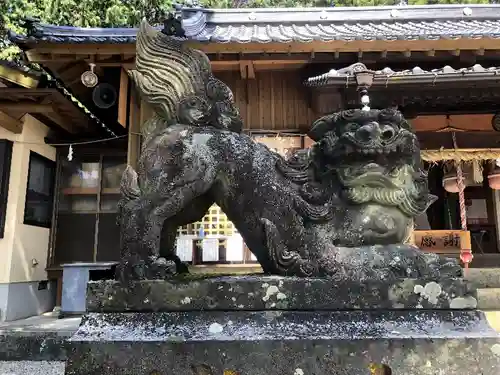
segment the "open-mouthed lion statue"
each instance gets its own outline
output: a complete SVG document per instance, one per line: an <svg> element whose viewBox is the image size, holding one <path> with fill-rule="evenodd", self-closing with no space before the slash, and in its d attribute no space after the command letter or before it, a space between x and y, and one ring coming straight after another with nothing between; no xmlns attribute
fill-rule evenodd
<svg viewBox="0 0 500 375"><path fill-rule="evenodd" d="M424 254L414 247L401 244L408 238L415 216L425 211L433 199L428 193L426 176L422 169L417 138L401 114L395 110L349 110L322 117L313 124L309 136L317 142L309 149L300 151L287 160L242 133L242 120L235 106L231 90L212 75L208 58L202 52L186 47L181 39L155 30L143 21L137 39L137 69L130 74L143 99L154 108L156 114L143 125L143 143L137 173L129 166L123 176L119 218L122 231L122 260L118 274L119 278L146 279L165 277L171 260L175 262L178 273L187 269L175 255L175 239L178 227L201 219L213 203L219 205L236 227L266 273L282 275L375 278L459 275L461 270L457 262L431 254Z"/></svg>

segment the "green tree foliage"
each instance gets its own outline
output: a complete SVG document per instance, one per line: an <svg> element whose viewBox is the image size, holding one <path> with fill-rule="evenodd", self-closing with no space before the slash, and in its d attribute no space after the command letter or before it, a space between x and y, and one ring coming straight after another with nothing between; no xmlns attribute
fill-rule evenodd
<svg viewBox="0 0 500 375"><path fill-rule="evenodd" d="M18 55L19 50L7 41L6 31L10 29L16 32L23 32L22 25L23 19L28 16L39 18L42 22L59 25L69 25L83 27L109 27L132 26L137 25L144 16L152 23L161 22L172 6L172 0L0 0L0 59L15 59ZM216 8L247 7L255 8L270 7L300 7L323 6L374 6L399 4L399 0L201 0L201 4L207 7ZM488 0L409 0L408 4L442 4L465 3L488 3Z"/></svg>
<svg viewBox="0 0 500 375"><path fill-rule="evenodd" d="M23 33L22 24L25 17L34 17L39 18L41 22L59 25L69 25L83 27L115 27L136 25L145 17L152 22L161 22L165 17L168 11L172 9L172 0L166 0L5 0L0 0L0 59L15 59L18 55L19 50L6 40L6 33L9 29L15 32Z"/></svg>

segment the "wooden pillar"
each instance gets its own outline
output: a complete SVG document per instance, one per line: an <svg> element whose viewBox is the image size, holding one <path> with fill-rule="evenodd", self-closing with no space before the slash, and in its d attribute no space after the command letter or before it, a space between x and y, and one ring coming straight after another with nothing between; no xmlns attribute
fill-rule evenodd
<svg viewBox="0 0 500 375"><path fill-rule="evenodd" d="M127 73L123 67L120 73L120 82L118 102L118 121L125 129L127 125L127 108L129 101L129 78Z"/></svg>
<svg viewBox="0 0 500 375"><path fill-rule="evenodd" d="M141 134L141 111L137 93L131 90L129 104L128 138L127 159L127 164L133 168L137 170L137 165L140 153L141 139L140 132Z"/></svg>
<svg viewBox="0 0 500 375"><path fill-rule="evenodd" d="M497 245L497 252L500 252L500 190L492 190L493 200L492 198L493 204L494 218L496 235Z"/></svg>

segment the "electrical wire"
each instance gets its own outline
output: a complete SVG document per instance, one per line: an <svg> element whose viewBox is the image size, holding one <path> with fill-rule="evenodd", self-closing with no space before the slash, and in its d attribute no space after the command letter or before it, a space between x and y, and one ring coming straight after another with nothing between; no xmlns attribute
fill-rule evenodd
<svg viewBox="0 0 500 375"><path fill-rule="evenodd" d="M63 143L46 143L36 142L20 141L14 140L11 142L15 143L24 144L35 145L54 146L52 147L61 146L73 146L91 144L100 143L109 141L126 137L129 135L127 134L128 135L123 135L106 138L99 139L86 141L73 142Z"/></svg>
<svg viewBox="0 0 500 375"><path fill-rule="evenodd" d="M25 144L32 145L51 146L55 147L60 146L74 146L92 144L100 143L110 141L127 137L130 135L135 135L142 136L142 133L134 132L130 132L130 133L123 135L92 140L85 141L81 141L58 143L50 143L36 142L24 141L12 140L13 143ZM271 130L260 133L249 131L249 135L256 136L273 136L277 138L288 137L295 137L299 136L303 138L307 136L306 134L301 134L289 133Z"/></svg>

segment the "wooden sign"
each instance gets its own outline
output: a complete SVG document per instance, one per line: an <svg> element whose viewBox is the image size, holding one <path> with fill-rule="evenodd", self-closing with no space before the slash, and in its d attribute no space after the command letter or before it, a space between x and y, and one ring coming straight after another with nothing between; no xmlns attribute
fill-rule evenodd
<svg viewBox="0 0 500 375"><path fill-rule="evenodd" d="M453 230L429 230L425 231L414 231L415 239L415 245L424 251L440 253L458 253L463 249L471 249L471 239L469 231Z"/></svg>

